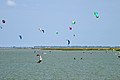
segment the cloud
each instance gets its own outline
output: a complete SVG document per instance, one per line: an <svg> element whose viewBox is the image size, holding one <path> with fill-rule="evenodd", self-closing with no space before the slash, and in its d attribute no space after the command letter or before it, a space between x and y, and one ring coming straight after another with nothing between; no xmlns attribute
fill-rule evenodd
<svg viewBox="0 0 120 80"><path fill-rule="evenodd" d="M6 6L12 6L10 7L16 6L16 4L14 0L7 0L6 4L8 5Z"/></svg>

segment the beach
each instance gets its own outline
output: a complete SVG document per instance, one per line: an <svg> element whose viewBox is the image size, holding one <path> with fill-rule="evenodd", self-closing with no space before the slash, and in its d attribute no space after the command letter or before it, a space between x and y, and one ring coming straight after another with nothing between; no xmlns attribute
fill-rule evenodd
<svg viewBox="0 0 120 80"><path fill-rule="evenodd" d="M2 50L1 48L0 53L0 80L119 80L120 78L120 68L119 70L120 62L120 58L117 57L118 51L108 50L109 51L103 50L55 50L31 49L6 49ZM37 63L38 59L37 54L39 54L41 55L43 59L41 63ZM44 54L45 53L47 54Z"/></svg>

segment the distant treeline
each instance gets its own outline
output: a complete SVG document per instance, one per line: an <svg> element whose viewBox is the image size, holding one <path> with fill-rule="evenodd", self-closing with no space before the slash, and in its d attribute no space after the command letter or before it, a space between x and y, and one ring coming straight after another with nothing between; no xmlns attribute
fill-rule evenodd
<svg viewBox="0 0 120 80"><path fill-rule="evenodd" d="M120 51L120 46L110 47L112 46L34 46L34 49L39 49L39 48L43 50L111 50Z"/></svg>
<svg viewBox="0 0 120 80"><path fill-rule="evenodd" d="M120 48L41 48L41 50L109 50L116 51L120 51Z"/></svg>
<svg viewBox="0 0 120 80"><path fill-rule="evenodd" d="M34 46L34 48L120 48L120 46Z"/></svg>
<svg viewBox="0 0 120 80"><path fill-rule="evenodd" d="M35 49L48 50L111 50L120 51L120 46L113 46L115 47L111 46L113 47L109 46L41 46L27 47L18 47L12 46L14 47L0 47L0 49Z"/></svg>

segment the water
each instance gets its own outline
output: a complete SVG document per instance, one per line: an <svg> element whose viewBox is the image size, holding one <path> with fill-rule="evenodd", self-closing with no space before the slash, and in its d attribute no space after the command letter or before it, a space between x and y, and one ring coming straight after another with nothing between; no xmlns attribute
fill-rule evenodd
<svg viewBox="0 0 120 80"><path fill-rule="evenodd" d="M38 53L34 53L34 50L26 49L13 49L9 50L0 50L0 80L120 80L120 58L117 58L117 55L114 54L118 52L107 51L109 52L103 51L50 51L52 52L46 51L39 51L39 52L41 55L43 59L42 63L37 63L38 59L39 58L35 55ZM48 53L46 54L41 54L43 52Z"/></svg>

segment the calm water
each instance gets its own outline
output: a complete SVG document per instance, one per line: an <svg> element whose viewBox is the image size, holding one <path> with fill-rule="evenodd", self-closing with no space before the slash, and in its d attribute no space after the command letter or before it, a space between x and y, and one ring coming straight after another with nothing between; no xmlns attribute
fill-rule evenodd
<svg viewBox="0 0 120 80"><path fill-rule="evenodd" d="M120 58L117 58L117 55L114 54L119 52L114 52L110 51L106 52L107 51L50 51L52 52L46 51L39 51L39 52L41 55L43 59L43 62L39 64L38 62L37 64L38 58L36 55L38 53L34 53L34 50L24 50L20 49L22 50L0 50L0 80L120 80ZM42 53L43 53L44 52L48 54L41 54Z"/></svg>

